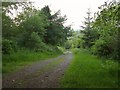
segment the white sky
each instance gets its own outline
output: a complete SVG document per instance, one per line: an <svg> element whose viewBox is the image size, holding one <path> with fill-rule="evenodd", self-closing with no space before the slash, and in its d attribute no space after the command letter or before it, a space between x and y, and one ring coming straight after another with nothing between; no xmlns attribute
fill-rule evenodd
<svg viewBox="0 0 120 90"><path fill-rule="evenodd" d="M88 10L88 8L92 8L91 9L92 14L96 12L97 10L98 12L98 7L103 4L104 4L105 1L110 1L108 0L31 0L29 1L33 1L35 2L35 6L40 8L40 9L46 5L49 5L51 10L54 12L59 11L57 10L61 10L61 14L62 16L66 15L68 20L67 19L66 25L68 25L72 24L72 28L76 30L80 29L80 25L81 26L84 24L82 23L84 20L85 15L86 17L86 13Z"/></svg>

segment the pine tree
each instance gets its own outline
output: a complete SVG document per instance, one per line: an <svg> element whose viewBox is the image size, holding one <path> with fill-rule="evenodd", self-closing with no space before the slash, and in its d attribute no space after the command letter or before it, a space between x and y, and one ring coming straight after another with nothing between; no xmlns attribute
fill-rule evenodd
<svg viewBox="0 0 120 90"><path fill-rule="evenodd" d="M82 39L84 40L83 45L84 48L88 48L92 46L92 42L91 44L93 38L92 34L91 23L92 21L91 12L89 8L87 12L87 17L85 17L84 25L86 26L80 26L84 29L80 31L82 32L80 33L83 33L83 38Z"/></svg>

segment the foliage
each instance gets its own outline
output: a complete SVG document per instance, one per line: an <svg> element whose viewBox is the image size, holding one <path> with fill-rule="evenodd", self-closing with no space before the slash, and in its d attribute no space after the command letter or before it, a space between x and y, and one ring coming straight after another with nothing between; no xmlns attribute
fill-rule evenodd
<svg viewBox="0 0 120 90"><path fill-rule="evenodd" d="M78 31L72 31L72 33L68 38L65 44L65 48L67 49L78 48L82 47L82 43L81 45L82 40L81 37L82 39L82 34Z"/></svg>
<svg viewBox="0 0 120 90"><path fill-rule="evenodd" d="M92 46L92 50L95 54L95 51L97 55L98 54L100 56L107 56L108 55L110 51L108 47L106 42L101 39L100 41L100 39L95 42L95 45Z"/></svg>
<svg viewBox="0 0 120 90"><path fill-rule="evenodd" d="M66 26L66 27L63 25L65 20L66 20L66 17L62 17L59 12L54 13L53 15L51 14L49 6L42 7L44 8L40 10L38 10L32 6L32 3L20 3L22 2L13 3L5 2L7 3L3 3L2 12L2 36L2 45L3 69L3 73L8 73L12 71L16 70L28 64L30 64L36 61L40 60L54 57L58 55L62 54L62 51L56 46L59 45L59 48L65 42L68 36L70 36L71 32L70 33L71 28L70 26ZM12 10L16 11L17 13L18 11L17 16L13 17L14 15L14 13L12 13ZM22 9L22 12L18 12L20 11L17 9ZM46 9L49 9L48 12Z"/></svg>
<svg viewBox="0 0 120 90"><path fill-rule="evenodd" d="M13 37L16 37L17 31L16 27L12 20L8 15L7 17L3 11L2 16L2 36L7 39L13 39Z"/></svg>
<svg viewBox="0 0 120 90"><path fill-rule="evenodd" d="M43 36L44 36L46 31L45 30L45 26L46 26L48 25L46 19L45 21L45 17L44 15L40 13L40 10L39 13L38 13L34 15L34 14L22 22L19 26L21 30L22 30L17 39L20 46L23 47L31 49L36 49L34 48L38 49L42 47L40 46L44 46L46 44L43 44Z"/></svg>
<svg viewBox="0 0 120 90"><path fill-rule="evenodd" d="M41 52L45 52L49 51L54 52L55 50L55 52L59 51L57 47L57 45L62 45L66 41L68 36L70 36L71 32L70 34L71 27L70 26L66 26L66 28L63 24L66 19L65 15L63 18L60 14L60 11L57 12L52 15L49 6L46 6L44 7L40 10L38 10L32 6L32 3L21 3L17 2L19 3L3 3L3 8L2 17L3 17L2 21L3 31L3 35L2 37L13 42L13 43L15 42L18 48L17 49L25 48L30 50L32 51ZM18 13L16 17L11 17L15 13L9 12L12 10L17 10L22 7L23 11ZM5 43L5 46L10 48L11 47L9 43ZM6 49L2 49L4 50L2 51L7 53L7 51L3 51ZM8 50L9 54L11 53ZM11 14L11 15L8 14L12 13ZM3 46L4 48L4 45ZM52 47L53 46L55 47Z"/></svg>
<svg viewBox="0 0 120 90"><path fill-rule="evenodd" d="M46 27L46 35L44 36L45 42L46 43L53 45L60 45L64 44L64 43L67 39L68 36L70 36L70 30L71 30L70 26L66 27L63 25L64 21L66 21L66 16L62 17L61 15L60 17L60 11L57 12L52 15L51 12L50 8L48 7L50 6L46 6L40 10L46 15L49 22L49 26Z"/></svg>
<svg viewBox="0 0 120 90"><path fill-rule="evenodd" d="M103 9L98 16L95 22L94 23L93 28L99 29L97 31L100 35L98 40L96 42L94 46L95 48L95 45L97 49L98 47L98 46L97 42L101 42L101 41L105 43L101 43L98 53L98 55L103 56L103 54L106 56L110 55L108 56L115 59L119 59L118 52L119 47L118 46L118 37L119 39L118 30L118 26L117 28L118 22L118 16L115 14L119 12L118 7L119 9L119 4L116 2L110 2L113 4L104 5Z"/></svg>
<svg viewBox="0 0 120 90"><path fill-rule="evenodd" d="M118 2L113 1L109 3L105 2L105 4L98 8L101 10L98 13L97 11L97 16L98 17L94 18L93 22L89 23L90 24L89 27L91 24L91 29L89 30L85 29L81 32L83 32L83 36L82 38L84 41L83 45L86 47L86 44L88 48L92 50L91 51L92 53L97 55L101 57L104 57L111 58L119 60L120 58L120 54L119 56L120 49L118 45L119 45L119 19L120 13L119 9L120 7L119 2ZM87 23L86 28L88 25Z"/></svg>
<svg viewBox="0 0 120 90"><path fill-rule="evenodd" d="M65 44L65 49L71 49L72 48L72 44L73 44L71 40L68 40Z"/></svg>
<svg viewBox="0 0 120 90"><path fill-rule="evenodd" d="M82 39L84 40L83 45L84 48L90 48L92 45L91 41L92 43L94 36L93 38L92 31L93 33L91 26L91 21L92 23L91 19L92 20L90 9L88 9L87 16L88 17L84 19L87 21L84 21L85 26L83 26L81 27L85 30L81 30L81 33L83 33L83 35Z"/></svg>
<svg viewBox="0 0 120 90"><path fill-rule="evenodd" d="M5 54L9 54L15 52L17 49L15 42L11 41L12 40L3 39L2 42L2 53Z"/></svg>

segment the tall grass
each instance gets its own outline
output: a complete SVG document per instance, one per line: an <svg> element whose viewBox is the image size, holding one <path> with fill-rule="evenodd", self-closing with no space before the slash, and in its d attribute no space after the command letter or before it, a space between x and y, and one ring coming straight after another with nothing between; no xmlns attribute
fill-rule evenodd
<svg viewBox="0 0 120 90"><path fill-rule="evenodd" d="M101 59L94 56L91 56L87 51L83 50L74 50L74 59L70 65L68 69L69 70L66 70L65 74L61 80L61 87L68 88L113 88L118 87L118 62L117 62L110 60L101 60Z"/></svg>
<svg viewBox="0 0 120 90"><path fill-rule="evenodd" d="M18 51L17 53L15 53L8 55L4 55L3 53L2 58L2 72L3 74L12 72L24 67L27 65L29 65L37 61L45 60L46 59L55 57L61 54L62 53L54 52L37 52L26 50L22 50Z"/></svg>

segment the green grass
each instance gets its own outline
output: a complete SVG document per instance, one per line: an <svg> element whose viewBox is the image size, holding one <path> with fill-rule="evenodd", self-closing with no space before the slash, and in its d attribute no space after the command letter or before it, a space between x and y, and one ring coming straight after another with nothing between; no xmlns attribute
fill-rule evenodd
<svg viewBox="0 0 120 90"><path fill-rule="evenodd" d="M75 50L74 53L74 59L71 63L67 70L66 70L65 74L61 80L61 87L68 88L109 88L118 87L118 62L117 62L110 60L101 60L101 59L96 57L89 54L90 53L84 50Z"/></svg>
<svg viewBox="0 0 120 90"><path fill-rule="evenodd" d="M36 52L28 51L22 50L24 51L20 51L16 53L14 53L10 55L2 55L2 72L3 74L10 73L17 70L29 65L30 65L38 61L44 60L55 57L60 55L60 53L52 52L45 52L47 53L43 52Z"/></svg>

